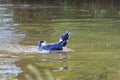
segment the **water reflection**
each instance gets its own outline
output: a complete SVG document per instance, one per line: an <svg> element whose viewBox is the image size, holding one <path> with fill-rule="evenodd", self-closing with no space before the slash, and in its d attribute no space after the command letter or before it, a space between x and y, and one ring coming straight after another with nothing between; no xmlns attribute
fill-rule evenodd
<svg viewBox="0 0 120 80"><path fill-rule="evenodd" d="M38 66L44 69L46 68L50 70L60 71L58 70L62 71L60 70L70 70L70 66L69 61L70 57L69 53L58 53L55 55L60 57L56 58L41 58L39 59L39 63L36 63ZM50 64L50 66L48 65L49 66L44 67L46 66L42 67L41 65L42 63L46 63L46 61L49 65ZM52 62L53 63L61 64L62 65L57 65L51 66ZM56 54L51 54L54 55ZM65 64L64 65L64 63L65 63Z"/></svg>
<svg viewBox="0 0 120 80"><path fill-rule="evenodd" d="M8 58L0 58L0 77L1 75L0 80L11 80L16 79L17 75L22 72L21 68L17 66L14 64L12 64L20 59Z"/></svg>
<svg viewBox="0 0 120 80"><path fill-rule="evenodd" d="M18 43L22 40L21 39L25 37L25 34L21 32L17 32L16 29L20 24L14 22L14 12L12 8L14 5L12 4L0 4L0 43L11 43L9 44L14 43Z"/></svg>
<svg viewBox="0 0 120 80"><path fill-rule="evenodd" d="M1 29L0 32L0 43L6 43L4 44L8 43L13 44L11 43L15 44L13 43L18 43L22 40L19 40L25 37L25 34L17 33L17 34L13 31L15 30L7 30Z"/></svg>
<svg viewBox="0 0 120 80"><path fill-rule="evenodd" d="M60 56L59 58L40 58L39 61L42 62L64 62L68 61L68 60L70 57L68 53L67 52L65 53L66 52L63 52L59 53L52 53L54 54L50 53L45 55L55 55L56 54Z"/></svg>
<svg viewBox="0 0 120 80"><path fill-rule="evenodd" d="M20 25L14 22L14 12L12 8L14 5L12 4L0 4L0 50L4 50L6 50L7 45L6 47L5 44L18 44L21 40L21 39L25 37L25 34L21 32L19 32L15 29ZM1 51L0 52L1 56L2 55L2 59L1 57L0 60L0 80L11 80L16 79L17 75L22 72L21 68L15 65L14 62L18 61L20 59L11 58L5 58L7 57L10 57L8 56L10 55L6 56L5 54L5 52L3 56L2 53L4 52ZM9 50L10 48L12 46L9 46ZM4 58L3 57L6 57Z"/></svg>
<svg viewBox="0 0 120 80"><path fill-rule="evenodd" d="M62 70L70 70L70 66L63 66L58 69Z"/></svg>

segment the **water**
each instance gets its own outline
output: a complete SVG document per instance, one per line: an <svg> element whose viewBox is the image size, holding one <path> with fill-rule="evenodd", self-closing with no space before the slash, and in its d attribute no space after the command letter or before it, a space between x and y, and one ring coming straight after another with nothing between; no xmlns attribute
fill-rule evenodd
<svg viewBox="0 0 120 80"><path fill-rule="evenodd" d="M67 1L63 0L63 1L58 0L54 1L44 1L40 0L30 1L24 0L24 2L15 1L1 0L0 3L0 80L68 80L66 79L73 80L120 80L120 53L119 55L120 49L120 18L120 10L119 1L117 2L111 0L110 2L106 1L91 1L87 2L81 1ZM51 54L45 54L39 51L38 50L38 41L42 39L46 40L48 44L49 43L58 41L61 34L67 31L71 31L72 35L68 43L68 51Z"/></svg>

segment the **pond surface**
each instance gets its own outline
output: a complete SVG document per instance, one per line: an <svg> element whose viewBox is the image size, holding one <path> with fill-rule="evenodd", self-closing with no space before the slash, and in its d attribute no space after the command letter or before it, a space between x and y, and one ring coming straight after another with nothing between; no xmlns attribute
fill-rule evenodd
<svg viewBox="0 0 120 80"><path fill-rule="evenodd" d="M69 79L70 80L119 80L120 78L120 10L119 1L118 3L111 0L111 2L101 2L97 1L91 2L87 2L75 0L74 2L70 1L62 1L58 0L54 1L41 1L43 0L38 1L36 0L32 2L27 1L21 2L16 1L0 0L0 80L65 80ZM67 31L71 31L72 35L68 43L68 47L73 51L63 53L49 54L43 54L38 51L38 41L42 39L46 40L49 43L58 41L61 34Z"/></svg>

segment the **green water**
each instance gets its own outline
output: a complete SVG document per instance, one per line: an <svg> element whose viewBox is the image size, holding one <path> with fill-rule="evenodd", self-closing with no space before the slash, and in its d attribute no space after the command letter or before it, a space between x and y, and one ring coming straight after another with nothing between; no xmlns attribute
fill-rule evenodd
<svg viewBox="0 0 120 80"><path fill-rule="evenodd" d="M70 1L61 0L51 1L39 1L27 2L27 0L23 2L13 1L15 2L9 1L1 1L0 6L0 79L3 80L68 80L66 79L73 80L120 80L120 8L119 3L113 1L109 2L100 1L88 2L75 0L74 2ZM73 50L68 52L63 53L49 54L41 54L38 50L38 41L42 39L46 40L48 43L55 42L59 41L59 36L66 31L70 31L72 34L67 47Z"/></svg>

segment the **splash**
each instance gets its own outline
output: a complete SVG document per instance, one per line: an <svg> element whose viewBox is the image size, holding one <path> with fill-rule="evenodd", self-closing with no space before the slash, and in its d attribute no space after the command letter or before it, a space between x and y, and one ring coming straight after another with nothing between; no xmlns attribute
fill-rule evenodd
<svg viewBox="0 0 120 80"><path fill-rule="evenodd" d="M63 48L63 50L55 50L55 51L43 50L38 52L43 53L47 53L45 54L54 53L63 53L71 51L74 51L68 48Z"/></svg>
<svg viewBox="0 0 120 80"><path fill-rule="evenodd" d="M48 50L39 51L38 46L27 46L23 45L9 44L0 44L0 49L1 51L5 51L11 53L62 53L72 51L72 50L68 48L64 48L63 50L55 51L46 51Z"/></svg>

